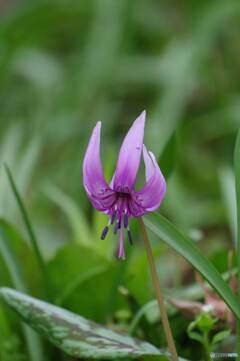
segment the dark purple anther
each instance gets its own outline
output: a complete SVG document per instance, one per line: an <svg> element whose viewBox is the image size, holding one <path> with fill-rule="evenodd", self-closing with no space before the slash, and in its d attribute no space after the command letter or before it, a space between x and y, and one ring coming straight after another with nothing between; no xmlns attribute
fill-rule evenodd
<svg viewBox="0 0 240 361"><path fill-rule="evenodd" d="M130 231L131 230L127 230L128 238L130 244L133 245L133 241L132 238Z"/></svg>
<svg viewBox="0 0 240 361"><path fill-rule="evenodd" d="M117 234L119 227L119 223L117 222L114 226L114 234Z"/></svg>
<svg viewBox="0 0 240 361"><path fill-rule="evenodd" d="M128 216L126 212L124 215L124 227L127 228L128 226Z"/></svg>
<svg viewBox="0 0 240 361"><path fill-rule="evenodd" d="M110 220L111 226L114 222L116 217L116 211L114 211L111 217L111 222Z"/></svg>
<svg viewBox="0 0 240 361"><path fill-rule="evenodd" d="M103 230L101 235L101 239L104 240L108 232L109 228L107 225Z"/></svg>

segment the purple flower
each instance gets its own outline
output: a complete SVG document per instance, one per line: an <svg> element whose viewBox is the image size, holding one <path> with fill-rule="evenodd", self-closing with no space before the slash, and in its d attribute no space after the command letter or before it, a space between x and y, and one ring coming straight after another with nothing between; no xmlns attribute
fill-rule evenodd
<svg viewBox="0 0 240 361"><path fill-rule="evenodd" d="M143 111L130 128L122 144L117 162L117 166L110 185L108 185L104 177L102 167L100 156L100 143L101 121L97 122L90 139L84 159L83 168L83 180L85 189L92 204L98 211L102 211L109 216L109 222L102 232L101 239L105 238L111 225L115 223L114 228L114 233L120 232L119 258L125 258L124 245L124 228L127 232L129 241L132 245L132 239L129 227L129 218L134 217L141 217L146 213L156 210L159 206L164 196L166 189L166 183L153 153L147 150L143 143L145 120L146 111ZM146 172L146 183L142 189L136 191L134 187L141 159L142 151L144 160Z"/></svg>

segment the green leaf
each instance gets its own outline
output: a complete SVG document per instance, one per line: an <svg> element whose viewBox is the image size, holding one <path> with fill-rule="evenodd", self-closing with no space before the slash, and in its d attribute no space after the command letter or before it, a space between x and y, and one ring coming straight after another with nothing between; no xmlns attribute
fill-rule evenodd
<svg viewBox="0 0 240 361"><path fill-rule="evenodd" d="M58 187L51 185L45 186L45 192L48 197L55 203L60 207L67 217L71 226L75 240L80 243L87 245L91 245L93 239L90 227L86 219L86 218L81 209L80 206L60 189Z"/></svg>
<svg viewBox="0 0 240 361"><path fill-rule="evenodd" d="M22 278L21 268L19 264L18 260L15 255L11 248L11 239L9 238L10 230L10 226L8 226L6 222L0 220L0 251L3 258L8 268L9 272L11 276L12 282L16 288L24 292L28 292L28 288L23 277ZM24 324L23 328L29 352L33 361L41 361L43 355L41 342L38 336L33 332Z"/></svg>
<svg viewBox="0 0 240 361"><path fill-rule="evenodd" d="M232 169L232 168L226 166L221 169L220 170L219 177L221 188L222 196L224 203L226 211L226 215L228 219L229 227L231 232L234 245L236 245L237 239L237 218L236 197L235 180L234 173Z"/></svg>
<svg viewBox="0 0 240 361"><path fill-rule="evenodd" d="M41 277L36 259L33 251L26 241L21 236L15 228L8 222L0 218L0 240L1 244L0 251L0 277L2 285L7 287L12 285L22 292L28 292L30 291L37 296L42 294L43 288L41 281ZM8 249L12 254L11 258L6 253L3 242L6 242ZM14 270L14 266L11 262L11 260L15 262L15 273ZM33 273L35 277L32 277Z"/></svg>
<svg viewBox="0 0 240 361"><path fill-rule="evenodd" d="M204 339L202 334L200 332L196 332L195 330L198 326L198 319L196 319L190 323L187 329L187 333L189 337L190 338L201 343L202 344L204 343Z"/></svg>
<svg viewBox="0 0 240 361"><path fill-rule="evenodd" d="M160 156L159 163L162 171L166 179L168 179L173 171L176 163L177 148L177 144L176 133L173 133L173 134L166 145L164 149L162 154Z"/></svg>
<svg viewBox="0 0 240 361"><path fill-rule="evenodd" d="M30 239L32 246L34 252L39 265L39 267L41 270L45 285L46 291L46 295L50 296L50 291L51 289L49 284L49 280L46 269L44 260L42 256L39 248L37 239L35 233L31 224L29 216L16 185L13 177L10 170L6 164L5 163L5 168L6 172L9 182L10 185L18 206L24 223Z"/></svg>
<svg viewBox="0 0 240 361"><path fill-rule="evenodd" d="M74 243L70 243L65 245L57 252L55 256L48 264L48 273L51 278L52 292L55 296L55 301L59 306L67 308L76 313L82 314L83 316L94 320L97 322L104 322L109 316L109 309L107 306L116 269L116 267L102 256L90 248ZM115 295L119 298L118 293ZM117 309L114 306L114 311ZM119 306L119 300L117 305Z"/></svg>
<svg viewBox="0 0 240 361"><path fill-rule="evenodd" d="M66 299L71 298L72 295L73 297L74 292L76 292L81 285L95 277L99 275L104 274L104 276L107 269L107 267L105 266L98 266L91 268L87 271L83 273L80 273L67 284L61 291L59 296L57 296L56 301L57 304L60 305L64 303Z"/></svg>
<svg viewBox="0 0 240 361"><path fill-rule="evenodd" d="M28 296L24 294L8 288L0 288L0 294L7 304L17 312L24 321L38 332L45 336L52 343L70 356L75 357L99 359L104 359L129 358L133 359L145 356L156 357L157 360L167 360L167 353L159 350L154 346L146 342L135 339L123 334L117 333L109 329L63 309L50 304Z"/></svg>
<svg viewBox="0 0 240 361"><path fill-rule="evenodd" d="M10 235L11 229L10 225L7 224L4 220L0 220L0 252L3 259L4 260L10 274L12 282L16 288L23 292L27 292L27 287L23 279L21 265L20 267L19 261L16 256L15 253L12 248L12 240Z"/></svg>
<svg viewBox="0 0 240 361"><path fill-rule="evenodd" d="M229 336L230 336L231 332L230 330L225 330L220 332L219 332L216 334L214 336L212 340L212 344L214 344L218 343L222 341Z"/></svg>
<svg viewBox="0 0 240 361"><path fill-rule="evenodd" d="M144 220L146 225L153 233L159 237L170 246L174 249L192 264L195 269L199 271L202 275L212 286L216 291L223 299L237 317L240 319L240 309L239 304L236 297L230 288L227 284L223 279L220 274L212 264L200 251L194 244L193 242L180 232L178 230L174 225L161 215L157 214L149 214Z"/></svg>
<svg viewBox="0 0 240 361"><path fill-rule="evenodd" d="M4 133L0 146L0 164L6 162L11 165L12 169L14 169L17 176L17 183L21 193L25 195L29 187L33 172L40 154L41 146L41 141L39 135L33 135L32 133L28 143L24 137L24 131L20 124L16 123L10 125ZM4 174L1 174L0 204L0 215L7 219L13 219L16 215L16 207L11 194L11 190L7 185L8 181Z"/></svg>
<svg viewBox="0 0 240 361"><path fill-rule="evenodd" d="M213 329L214 325L217 321L217 319L212 317L210 313L206 312L203 312L197 317L196 322L196 327L203 333L208 332Z"/></svg>
<svg viewBox="0 0 240 361"><path fill-rule="evenodd" d="M155 308L156 306L158 307L157 301L155 300L151 300L151 301L145 304L141 307L135 315L129 327L129 334L133 334L133 333L137 327L141 319L149 309Z"/></svg>
<svg viewBox="0 0 240 361"><path fill-rule="evenodd" d="M201 333L190 331L188 333L189 338L193 339L193 340L197 341L202 344L204 343L204 339L202 335L199 334Z"/></svg>

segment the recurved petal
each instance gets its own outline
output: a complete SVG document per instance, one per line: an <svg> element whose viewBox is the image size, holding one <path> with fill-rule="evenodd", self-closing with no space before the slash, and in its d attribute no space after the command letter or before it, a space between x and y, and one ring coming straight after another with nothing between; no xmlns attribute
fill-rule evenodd
<svg viewBox="0 0 240 361"><path fill-rule="evenodd" d="M90 138L88 146L84 157L83 166L83 183L88 196L98 197L96 196L101 195L106 191L104 190L109 189L103 174L102 165L100 157L100 142L101 126L101 122L97 122L95 127Z"/></svg>
<svg viewBox="0 0 240 361"><path fill-rule="evenodd" d="M114 178L113 186L114 190L122 192L127 192L131 191L134 185L136 178L141 158L143 143L145 120L146 113L144 110L137 119L136 119L126 135L121 147L119 154L117 165Z"/></svg>
<svg viewBox="0 0 240 361"><path fill-rule="evenodd" d="M88 194L90 200L93 206L99 211L101 211L107 214L112 214L112 213L114 209L114 205L117 199L116 194L113 190L109 189L105 189L102 193L94 194Z"/></svg>
<svg viewBox="0 0 240 361"><path fill-rule="evenodd" d="M147 150L145 146L143 148L143 153L145 165L146 173L146 183L144 187L140 190L136 192L134 192L132 196L135 201L146 211L152 211L156 210L159 206L165 194L166 190L166 183L153 153Z"/></svg>

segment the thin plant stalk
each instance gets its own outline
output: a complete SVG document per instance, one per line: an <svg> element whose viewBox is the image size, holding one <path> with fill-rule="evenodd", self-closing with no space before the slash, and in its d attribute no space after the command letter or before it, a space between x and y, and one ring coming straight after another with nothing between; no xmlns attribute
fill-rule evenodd
<svg viewBox="0 0 240 361"><path fill-rule="evenodd" d="M237 295L239 303L240 305L240 129L239 129L235 146L234 162L235 168L235 182L236 194L237 216L237 258L238 278L238 288ZM237 324L237 354L238 352L237 360L240 361L240 320L238 317Z"/></svg>
<svg viewBox="0 0 240 361"><path fill-rule="evenodd" d="M138 218L138 220L145 247L150 268L153 283L156 295L157 300L162 321L163 326L167 341L169 350L172 356L172 361L178 361L178 356L173 337L168 318L167 312L165 307L163 295L161 290L160 283L157 273L157 271L154 259L150 242L147 233L144 223L142 218Z"/></svg>
<svg viewBox="0 0 240 361"><path fill-rule="evenodd" d="M203 344L205 351L206 359L207 361L211 361L212 360L211 355L211 347L209 339L209 332L205 332L203 336Z"/></svg>
<svg viewBox="0 0 240 361"><path fill-rule="evenodd" d="M44 280L45 290L47 298L50 299L50 290L48 276L46 268L45 263L41 254L36 237L31 224L30 221L27 211L22 200L19 192L17 188L9 167L5 164L4 166L5 166L6 173L8 177L10 185L16 199L21 214L27 231L37 260Z"/></svg>

